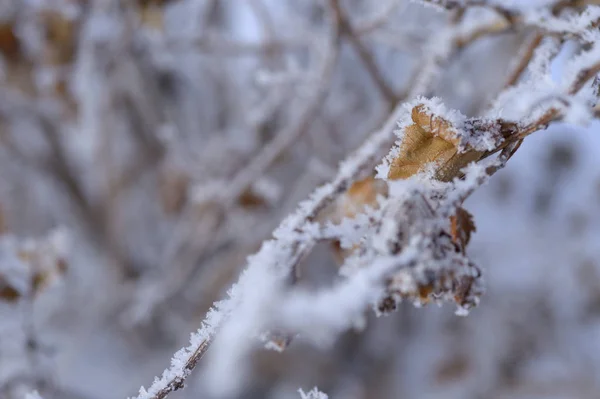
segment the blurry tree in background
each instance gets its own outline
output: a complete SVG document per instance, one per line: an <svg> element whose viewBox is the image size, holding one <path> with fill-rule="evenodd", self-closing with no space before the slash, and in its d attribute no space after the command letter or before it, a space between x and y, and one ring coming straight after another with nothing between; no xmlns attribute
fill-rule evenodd
<svg viewBox="0 0 600 399"><path fill-rule="evenodd" d="M1 0L0 11L0 398L89 399L124 398L139 392L138 399L187 398L598 398L600 392L600 143L597 102L600 66L600 0ZM171 356L195 330L187 347Z"/></svg>

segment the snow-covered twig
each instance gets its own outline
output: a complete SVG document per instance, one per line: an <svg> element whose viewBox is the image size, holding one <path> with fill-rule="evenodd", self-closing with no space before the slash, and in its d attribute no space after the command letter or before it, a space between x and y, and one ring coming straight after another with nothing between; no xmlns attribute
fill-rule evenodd
<svg viewBox="0 0 600 399"><path fill-rule="evenodd" d="M250 347L239 337L246 338L269 326L269 320L257 316L276 301L283 283L304 256L309 253L319 238L314 221L317 215L338 196L345 191L358 176L375 161L382 147L389 143L389 135L393 125L405 110L399 106L383 128L355 153L342 163L335 180L320 188L276 229L271 240L265 242L258 253L250 257L246 268L239 281L229 292L229 298L216 304L198 332L193 334L189 347L183 349L174 356L171 367L146 390L142 387L138 399L158 399L183 386L184 381L219 331L219 339L223 343L215 350L229 346L229 355L219 359L213 372L219 376L219 371L234 364ZM469 189L445 192L445 198L452 199L451 206L441 211L435 207L430 209L431 225L420 225L429 235L414 235L410 241L399 247L389 259L377 258L367 246L368 262L360 256L348 259L355 265L365 263L372 267L357 270L347 281L321 296L295 295L278 319L284 327L302 331L304 325L297 316L323 309L319 304L325 299L338 304L338 298L347 298L346 292L356 293L360 285L362 295L354 295L355 302L345 302L347 312L340 312L340 318L334 320L329 313L321 325L326 328L328 322L335 331L348 328L349 322L363 311L365 304L372 302L382 291L373 290L390 271L407 268L412 263L420 263L413 258L430 250L449 249L453 245L440 229L438 213L447 217L485 178L504 163L514 150L514 143L561 116L561 111L552 109L531 124L510 130L504 141L492 141L493 149L488 148L486 156L504 149L499 164L477 165L470 169L478 171L473 181L466 172ZM566 95L573 95L598 72L597 60L591 56L581 56L581 69L569 85ZM460 133L468 123L464 117L457 118L439 106L427 109L433 119L439 117ZM402 274L394 283L392 291L393 295L401 295L414 289L414 281L422 277ZM454 254L443 261L449 261L471 279L471 265L457 252L449 251ZM401 216L405 209L396 201L392 201L387 216ZM478 140L466 140L466 149L459 146L457 151L484 151L472 144ZM380 233L394 233L397 223L391 222ZM389 241L384 237L378 237L371 247L376 248ZM422 207L431 207L424 192L417 192L417 198L425 198ZM424 91L427 86L418 84L412 92ZM444 292L442 286L434 289L436 296ZM445 49L442 59L447 57L451 49ZM462 275L454 273L455 278Z"/></svg>
<svg viewBox="0 0 600 399"><path fill-rule="evenodd" d="M348 188L351 183L371 165L375 163L380 152L390 141L390 135L402 109L399 106L397 111L390 117L385 125L345 161L341 164L337 175L332 182L315 190L310 199L301 203L296 211L285 219L273 233L274 239L264 243L259 252L249 258L248 263L238 282L231 288L229 298L218 303L209 311L201 328L192 335L189 346L176 353L171 362L171 367L147 389L142 388L136 399L163 399L171 392L183 387L183 382L205 352L221 324L254 288L249 282L256 281L255 277L261 277L266 270L270 274L274 272L281 276L288 275L294 266L315 244L314 237L302 234L319 213L323 209Z"/></svg>

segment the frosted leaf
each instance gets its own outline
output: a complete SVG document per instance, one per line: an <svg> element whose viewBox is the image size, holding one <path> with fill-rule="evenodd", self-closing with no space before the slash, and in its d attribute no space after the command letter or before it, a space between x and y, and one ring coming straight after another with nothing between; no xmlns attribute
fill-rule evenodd
<svg viewBox="0 0 600 399"><path fill-rule="evenodd" d="M388 171L387 175L382 177L391 180L402 180L423 172L434 180L448 181L459 175L460 169L472 162L478 161L485 152L496 149L503 142L505 134L512 133L516 128L515 124L502 121L483 118L468 118L458 111L447 109L439 98L428 99L420 96L412 103L413 107L410 111L412 123L402 120L402 128L398 134L400 140L395 148L391 150L378 170L379 177L384 170Z"/></svg>

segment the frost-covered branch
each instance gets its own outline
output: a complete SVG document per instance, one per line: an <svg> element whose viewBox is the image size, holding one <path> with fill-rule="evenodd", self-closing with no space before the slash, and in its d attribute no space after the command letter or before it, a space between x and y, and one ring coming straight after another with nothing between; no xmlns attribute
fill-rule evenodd
<svg viewBox="0 0 600 399"><path fill-rule="evenodd" d="M372 136L366 143L344 162L340 166L338 174L332 182L316 190L307 201L301 203L295 213L287 217L273 233L274 239L263 243L260 251L249 258L248 264L239 281L231 289L229 298L216 304L214 309L209 312L200 330L192 335L189 346L173 356L172 366L146 390L142 388L136 399L163 398L170 392L182 387L183 382L205 352L221 324L254 290L252 282L264 282L262 278L269 278L274 274L282 278L289 275L293 268L312 247L316 243L315 238L305 232L310 230L311 223L321 211L350 186L376 159L381 148L389 142L389 134L396 122L397 118L395 113L383 128Z"/></svg>
<svg viewBox="0 0 600 399"><path fill-rule="evenodd" d="M394 302L404 297L426 300L432 295L439 299L446 295L466 309L477 302L476 281L480 272L454 248L458 244L440 223L439 213L451 218L467 196L502 164L480 165L472 186L463 194L453 189L445 193L439 191L439 187L431 191L410 191L409 202L400 202L392 195L380 214L387 215L393 220L416 205L410 205L415 198L424 201L407 226L432 220L431 227L419 227L428 234L419 241L417 233L409 229L408 235L413 241L394 243L396 221L388 228L384 222L379 227L382 233L393 235L387 238L374 234L373 242L363 241L364 248L357 257L350 256L344 270L350 274L349 280L330 293L324 293L322 298L318 296L295 297L289 305L283 305L278 321L285 330L308 333L298 321L310 318L308 311L323 308L320 303L347 303L348 313L341 312L336 331L347 329L353 320L387 288L390 296L379 309L386 310L395 308ZM171 367L147 391L142 389L138 398L162 398L172 390L180 388L189 373L219 331L213 359L209 367L211 384L222 386L219 375L239 361L250 348L248 338L269 327L272 322L259 316L268 308L277 304L283 282L320 238L314 224L316 216L337 197L348 189L350 185L373 161L382 145L387 143L390 126L404 112L401 107L382 129L342 165L336 179L318 190L276 229L271 240L264 243L258 253L250 258L245 272L231 290L229 299L216 304L201 328L192 338L190 345L175 356ZM418 100L427 107L422 111L417 104L410 105L414 125L401 124L401 128L416 134L413 144L421 143L417 135L432 136L436 147L423 147L423 156L416 148L402 147L390 152L387 170L379 173L392 179L405 178L398 168L409 168L408 176L413 175L432 162L443 167L428 177L434 181L451 181L455 178L474 179L467 173L459 173L463 167L503 149L510 150L507 157L503 151L500 159L503 163L515 150L514 144L564 114L551 109L529 124L504 120L470 119L445 109L442 104ZM566 96L575 94L598 72L593 49L576 61L579 72L568 72ZM528 63L535 62L533 54L541 39L535 37L509 82L510 92ZM398 252L399 260L393 256L377 267L375 248L387 242L381 250ZM412 265L431 265L433 260L447 262L447 266L439 266L440 276L430 271L415 272ZM346 292L356 293L358 285L363 285L364 296L354 295L355 303L334 298L347 298ZM433 198L452 198L450 208L438 208L443 202L433 205ZM325 328L331 313L315 316ZM427 254L431 251L433 258L414 258L414 254ZM413 92L425 91L418 83ZM264 288L258 292L253 288L258 284ZM399 274L390 280L392 270ZM446 58L451 51L445 49Z"/></svg>
<svg viewBox="0 0 600 399"><path fill-rule="evenodd" d="M597 335L599 271L593 221L597 219L597 139L593 132L599 112L599 0L504 1L500 0L340 1L251 0L244 2L178 0L32 1L6 0L0 9L0 318L0 398L19 399L35 388L44 399L92 397L105 384L114 395L126 396L153 373L184 332L196 330L168 367L138 398L163 399L186 386L182 397L288 397L300 386L322 386L332 397L446 397L448 388L465 397L487 392L504 398L534 393L555 380L568 397L595 397L600 360L586 337ZM24 240L16 237L37 235L67 225L73 239L68 264L47 240ZM316 388L299 396L323 398ZM442 309L413 310L430 304L440 305ZM225 290L243 266L238 283Z"/></svg>

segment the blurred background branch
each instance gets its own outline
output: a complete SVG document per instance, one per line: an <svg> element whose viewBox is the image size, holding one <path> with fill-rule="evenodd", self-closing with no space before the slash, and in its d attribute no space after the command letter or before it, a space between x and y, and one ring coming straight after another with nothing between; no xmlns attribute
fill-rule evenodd
<svg viewBox="0 0 600 399"><path fill-rule="evenodd" d="M598 112L592 83L598 73L597 0L475 1L339 0L318 1L268 0L50 0L34 1L6 0L0 6L0 398L14 399L36 388L44 399L126 397L160 373L171 355L200 324L213 301L222 298L251 255L291 211L319 185L330 181L329 190L301 211L296 233L305 239L312 225L362 214L364 204L376 206L376 196L391 197L371 180L375 169L394 144L398 121L418 96L439 96L447 107L469 116L515 123L504 142L481 156L501 155L509 164L465 202L478 226L466 254L482 266L488 289L480 307L467 318L458 318L445 308L416 309L406 301L395 305L398 312L344 332L336 343L317 351L307 343L312 331L268 330L285 352L249 350L242 398L298 398L297 389L317 386L334 398L459 397L597 397L600 353L594 338L599 331L600 266L598 249L599 193L597 123L589 120ZM295 293L339 286L340 262L353 253L332 234L291 243L287 263L285 309L291 309ZM210 372L201 366L172 397L209 397ZM259 322L269 317L288 327L294 324L275 311L258 313ZM189 360L191 370L209 345L198 342L202 350ZM161 397L182 386L183 380L172 378L173 384ZM351 154L339 173L336 165Z"/></svg>

